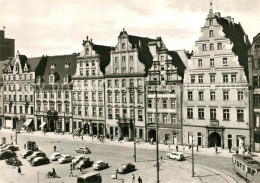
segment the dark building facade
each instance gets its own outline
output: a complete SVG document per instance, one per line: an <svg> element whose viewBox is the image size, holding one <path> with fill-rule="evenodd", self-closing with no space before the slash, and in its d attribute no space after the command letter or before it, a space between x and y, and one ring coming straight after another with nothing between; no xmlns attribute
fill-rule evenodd
<svg viewBox="0 0 260 183"><path fill-rule="evenodd" d="M5 38L5 30L0 30L0 60L3 60L9 57L14 57L15 45L15 40L13 39Z"/></svg>

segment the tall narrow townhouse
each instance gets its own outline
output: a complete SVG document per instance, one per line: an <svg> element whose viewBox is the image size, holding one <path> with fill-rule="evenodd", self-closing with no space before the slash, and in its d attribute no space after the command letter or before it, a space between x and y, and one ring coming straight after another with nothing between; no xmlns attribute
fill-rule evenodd
<svg viewBox="0 0 260 183"><path fill-rule="evenodd" d="M104 100L107 95L104 91L105 87L104 82L104 75L105 67L109 64L110 60L110 52L112 48L107 46L97 45L92 42L92 40L87 39L83 41L83 50L77 58L77 65L76 72L73 76L73 81L74 85L73 90L73 129L81 129L84 134L95 135L105 135L106 131L105 108L105 100Z"/></svg>
<svg viewBox="0 0 260 183"><path fill-rule="evenodd" d="M34 118L35 110L35 101L34 103L35 95L35 79L40 72L41 74L41 67L46 63L45 57L28 58L24 55L20 55L18 51L16 55L6 66L3 71L3 76L4 98L4 120L5 124L4 127L9 128L16 129L16 127L19 131L22 127L26 128L35 129L35 122Z"/></svg>
<svg viewBox="0 0 260 183"><path fill-rule="evenodd" d="M104 71L106 71L105 75L106 91L107 96L105 100L106 102L106 121L108 130L108 134L122 138L127 137L133 140L134 138L134 124L136 131L136 138L145 138L146 115L145 114L145 89L144 84L148 71L152 64L152 56L149 50L148 43L150 41L156 41L152 39L130 35L124 30L118 35L118 42L113 51L111 51L111 61Z"/></svg>
<svg viewBox="0 0 260 183"><path fill-rule="evenodd" d="M214 14L211 8L207 16L205 25L201 29L201 35L195 43L193 51L193 55L189 61L187 71L186 69L184 78L183 107L183 136L185 144L191 143L193 138L196 145L208 147L220 146L224 148L230 147L235 148L240 147L245 144L249 145L250 140L249 135L249 99L248 86L247 51L250 44L246 35L241 25L234 22L234 19L230 17L221 17L219 12Z"/></svg>
<svg viewBox="0 0 260 183"><path fill-rule="evenodd" d="M36 83L37 89L35 93L36 97L35 98L36 109L35 110L35 121L37 121L37 129L39 129L53 132L72 132L72 117L73 119L72 110L72 87L73 89L72 77L76 70L76 60L77 54L72 54L70 55L46 56L47 61L46 65L43 69L44 73L36 78Z"/></svg>
<svg viewBox="0 0 260 183"><path fill-rule="evenodd" d="M253 38L253 42L249 51L249 70L251 95L250 96L250 114L251 120L250 118L251 126L251 143L252 151L260 152L260 33L259 33Z"/></svg>
<svg viewBox="0 0 260 183"><path fill-rule="evenodd" d="M147 129L148 139L156 140L156 122L158 121L158 139L160 142L164 142L176 144L182 144L182 85L185 67L182 58L186 63L189 57L184 50L180 50L180 55L175 51L169 51L165 45L160 37L153 41L149 42L149 46L153 57L153 64L149 71L147 79L146 86L148 87L147 92ZM155 92L157 89L157 106L158 112L157 121L156 120L156 99Z"/></svg>

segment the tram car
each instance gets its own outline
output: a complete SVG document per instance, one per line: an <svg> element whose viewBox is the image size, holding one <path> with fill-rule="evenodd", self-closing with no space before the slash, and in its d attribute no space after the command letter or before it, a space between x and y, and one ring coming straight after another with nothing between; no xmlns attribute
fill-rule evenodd
<svg viewBox="0 0 260 183"><path fill-rule="evenodd" d="M232 157L232 166L235 172L245 179L251 182L253 181L254 177L258 174L260 174L260 163L249 156L245 156L238 154L234 154Z"/></svg>

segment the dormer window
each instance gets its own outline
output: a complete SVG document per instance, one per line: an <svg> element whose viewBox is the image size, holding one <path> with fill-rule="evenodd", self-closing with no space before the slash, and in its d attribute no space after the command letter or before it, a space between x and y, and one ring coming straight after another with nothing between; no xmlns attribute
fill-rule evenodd
<svg viewBox="0 0 260 183"><path fill-rule="evenodd" d="M68 83L68 76L65 76L64 79L64 83Z"/></svg>
<svg viewBox="0 0 260 183"><path fill-rule="evenodd" d="M65 64L65 68L68 68L70 64L68 64L70 63L66 61Z"/></svg>
<svg viewBox="0 0 260 183"><path fill-rule="evenodd" d="M39 76L37 79L37 83L40 83L41 82L41 78Z"/></svg>
<svg viewBox="0 0 260 183"><path fill-rule="evenodd" d="M16 64L15 69L15 71L19 72L19 66L20 65Z"/></svg>
<svg viewBox="0 0 260 183"><path fill-rule="evenodd" d="M89 55L89 50L90 49L86 48L86 55Z"/></svg>
<svg viewBox="0 0 260 183"><path fill-rule="evenodd" d="M54 75L51 75L49 79L50 84L51 83L54 83Z"/></svg>
<svg viewBox="0 0 260 183"><path fill-rule="evenodd" d="M55 69L56 64L55 63L51 63L51 69Z"/></svg>
<svg viewBox="0 0 260 183"><path fill-rule="evenodd" d="M125 43L122 43L122 49L125 49L126 47Z"/></svg>

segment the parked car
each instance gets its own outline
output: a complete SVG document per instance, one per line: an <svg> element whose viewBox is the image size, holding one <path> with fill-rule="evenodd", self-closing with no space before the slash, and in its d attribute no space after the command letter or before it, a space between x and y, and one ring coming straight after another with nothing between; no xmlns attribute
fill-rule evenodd
<svg viewBox="0 0 260 183"><path fill-rule="evenodd" d="M46 154L44 152L38 151L36 152L35 152L31 155L27 157L27 159L30 163L34 158L39 157L46 157Z"/></svg>
<svg viewBox="0 0 260 183"><path fill-rule="evenodd" d="M16 153L12 151L8 150L5 151L0 153L0 160L11 158L16 156Z"/></svg>
<svg viewBox="0 0 260 183"><path fill-rule="evenodd" d="M30 162L32 166L36 166L46 164L47 164L51 161L46 157L36 157Z"/></svg>
<svg viewBox="0 0 260 183"><path fill-rule="evenodd" d="M94 170L98 170L103 169L108 167L108 163L102 160L98 160L100 161L96 161L92 166Z"/></svg>
<svg viewBox="0 0 260 183"><path fill-rule="evenodd" d="M92 172L88 172L90 173L87 173L77 177L77 183L102 183L102 178L100 174L101 173Z"/></svg>
<svg viewBox="0 0 260 183"><path fill-rule="evenodd" d="M50 160L52 161L56 161L63 156L62 155L62 154L58 152L55 153L50 156Z"/></svg>
<svg viewBox="0 0 260 183"><path fill-rule="evenodd" d="M76 164L81 160L85 158L86 158L83 154L81 155L79 155L75 157L72 161L72 163Z"/></svg>
<svg viewBox="0 0 260 183"><path fill-rule="evenodd" d="M74 151L78 152L76 153L81 153L88 154L92 152L86 147L80 147Z"/></svg>
<svg viewBox="0 0 260 183"><path fill-rule="evenodd" d="M15 158L12 158L5 160L6 164L16 166L21 166L22 164L20 160L18 158L14 157Z"/></svg>
<svg viewBox="0 0 260 183"><path fill-rule="evenodd" d="M58 161L60 163L67 163L71 162L74 157L70 155L62 155L61 159L60 157Z"/></svg>
<svg viewBox="0 0 260 183"><path fill-rule="evenodd" d="M131 172L135 170L135 165L131 164L132 163L128 163L126 164L122 164L118 171L118 173L121 173L122 174Z"/></svg>
<svg viewBox="0 0 260 183"><path fill-rule="evenodd" d="M3 152L5 150L18 151L19 149L19 147L12 145L9 144L3 148L2 147L0 151Z"/></svg>
<svg viewBox="0 0 260 183"><path fill-rule="evenodd" d="M2 149L8 146L8 145L12 145L10 144L2 144L0 148L1 149Z"/></svg>
<svg viewBox="0 0 260 183"><path fill-rule="evenodd" d="M33 151L32 150L29 150L25 151L25 152L21 154L21 157L24 159L33 154Z"/></svg>
<svg viewBox="0 0 260 183"><path fill-rule="evenodd" d="M93 161L89 161L91 160L88 158L83 158L85 159L80 160L78 164L76 166L77 169L80 169L81 167L86 168L91 167L93 165Z"/></svg>
<svg viewBox="0 0 260 183"><path fill-rule="evenodd" d="M172 152L167 154L166 153L166 157L170 159L179 160L180 161L185 159L183 153L181 152Z"/></svg>

